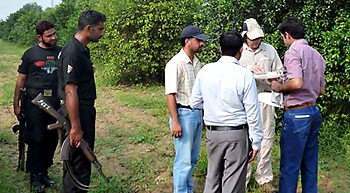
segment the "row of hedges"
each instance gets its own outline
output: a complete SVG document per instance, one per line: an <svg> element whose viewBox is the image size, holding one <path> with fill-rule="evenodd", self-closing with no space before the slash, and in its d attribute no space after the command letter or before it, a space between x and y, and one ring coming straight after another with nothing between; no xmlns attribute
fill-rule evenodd
<svg viewBox="0 0 350 193"><path fill-rule="evenodd" d="M81 11L91 8L98 10L105 14L108 20L105 24L105 37L97 44L91 44L92 56L97 67L98 76L102 76L108 85L145 83L150 84L162 84L164 80L164 68L167 61L181 48L179 40L180 33L185 26L191 24L197 25L213 38L206 42L206 46L199 56L202 62L207 63L217 60L220 56L218 49L218 38L223 30L236 30L240 32L243 21L248 18L253 17L257 19L264 28L266 35L264 41L275 46L282 58L286 48L278 31L278 25L288 16L297 16L303 21L306 27L306 38L312 46L318 50L327 60L326 74L327 92L320 101L324 118L328 121L326 125L337 127L332 130L332 137L336 136L340 138L347 135L350 124L349 112L350 104L350 47L348 43L350 36L350 18L350 2L346 0L243 0L239 1L219 0L128 0L109 1L105 0L62 0L62 3L53 8L44 10L35 3L27 4L11 15L4 21L0 21L0 38L10 42L29 46L36 43L34 26L38 21L46 19L54 22L60 38L59 45L65 44L75 32L78 16Z"/></svg>

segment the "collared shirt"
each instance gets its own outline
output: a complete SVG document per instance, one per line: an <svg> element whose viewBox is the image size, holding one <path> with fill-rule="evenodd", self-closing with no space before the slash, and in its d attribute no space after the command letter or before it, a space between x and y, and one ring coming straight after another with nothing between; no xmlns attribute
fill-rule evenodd
<svg viewBox="0 0 350 193"><path fill-rule="evenodd" d="M228 56L222 56L218 62L207 64L199 72L194 85L190 104L192 108L204 109L204 120L206 125L221 126L236 126L248 123L249 127L249 136L252 141L253 149L258 150L260 149L260 144L263 136L262 123L259 106L256 84L252 73L247 69L241 66L236 58Z"/></svg>
<svg viewBox="0 0 350 193"><path fill-rule="evenodd" d="M94 74L92 61L90 57L90 53L88 48L83 46L75 37L72 37L71 41L63 47L61 52L59 56L58 65L59 88L58 91L59 96L61 99L65 99L65 94L64 89L65 85L71 83L78 86L77 92L79 100L92 100L96 99L96 88L94 78Z"/></svg>
<svg viewBox="0 0 350 193"><path fill-rule="evenodd" d="M193 63L183 49L181 49L179 53L172 58L167 64L165 68L165 94L176 93L176 102L187 107L189 103L193 86L196 76L201 68L201 65L198 59L194 55Z"/></svg>
<svg viewBox="0 0 350 193"><path fill-rule="evenodd" d="M261 43L259 47L255 52L245 43L243 45L243 50L242 55L239 61L242 65L250 70L252 66L256 65L261 66L264 70L265 73L283 69L283 65L279 56L277 52L273 46L262 42ZM266 80L256 80L257 85L258 93L262 92L271 91L270 83Z"/></svg>
<svg viewBox="0 0 350 193"><path fill-rule="evenodd" d="M302 104L308 102L315 102L320 94L321 87L325 86L324 71L325 73L325 61L320 53L308 45L308 43L305 39L301 39L294 42L286 52L284 61L286 70L286 82L294 78L302 78L303 82L303 85L301 89L294 91L290 93L285 93L284 98L284 104L287 106L293 106Z"/></svg>

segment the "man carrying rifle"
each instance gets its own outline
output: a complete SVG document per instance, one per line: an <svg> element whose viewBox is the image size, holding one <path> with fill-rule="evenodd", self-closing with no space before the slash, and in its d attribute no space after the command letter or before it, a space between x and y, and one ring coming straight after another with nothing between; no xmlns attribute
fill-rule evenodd
<svg viewBox="0 0 350 193"><path fill-rule="evenodd" d="M89 50L87 46L89 42L98 42L100 38L104 35L104 23L107 19L102 13L91 10L86 10L79 16L78 25L78 31L68 44L64 46L60 55L58 71L59 79L59 97L66 102L61 110L66 109L71 125L69 136L70 146L73 147L70 152L70 168L64 167L63 174L63 180L64 192L87 192L79 189L69 177L68 170L72 169L78 181L86 185L90 185L91 167L91 163L79 148L83 138L93 150L94 147L96 111L94 107L94 102L96 98L96 90L92 63Z"/></svg>
<svg viewBox="0 0 350 193"><path fill-rule="evenodd" d="M25 108L26 124L24 132L24 141L28 146L26 167L26 171L30 173L30 190L33 192L43 192L43 186L50 187L54 182L48 177L48 169L53 163L53 158L56 148L58 140L58 136L56 131L48 131L46 126L55 122L55 120L30 102L41 92L56 109L59 107L59 100L57 96L57 85L58 83L56 63L61 47L56 46L57 40L56 32L52 23L48 21L42 21L36 25L37 38L41 43L33 46L24 53L19 64L18 71L18 77L15 89L13 106L15 115L21 120L21 113ZM24 106L19 106L21 89L26 89L24 101Z"/></svg>

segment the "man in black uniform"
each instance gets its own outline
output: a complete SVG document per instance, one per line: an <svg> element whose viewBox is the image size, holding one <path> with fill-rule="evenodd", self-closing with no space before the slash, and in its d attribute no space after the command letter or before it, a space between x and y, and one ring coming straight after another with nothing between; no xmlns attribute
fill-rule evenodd
<svg viewBox="0 0 350 193"><path fill-rule="evenodd" d="M57 94L57 86L58 82L56 61L61 48L62 47L56 46L57 39L56 32L52 23L48 21L42 21L36 25L37 38L41 42L37 45L34 45L24 53L19 64L18 71L18 77L15 89L13 106L15 115L19 118L21 110L19 105L21 88L26 88L25 115L27 119L26 126L24 133L24 141L28 146L26 167L26 171L30 173L30 189L34 192L43 192L43 184L47 187L52 185L53 181L48 177L48 169L53 163L53 157L58 141L57 131L51 131L47 130L47 125L55 123L54 119L36 106L31 103L31 100L35 98L41 92L53 106L57 110L59 106L59 100Z"/></svg>
<svg viewBox="0 0 350 193"><path fill-rule="evenodd" d="M84 156L79 148L82 138L88 143L92 150L94 149L96 111L94 107L94 102L96 98L96 90L93 71L93 66L87 46L89 42L98 42L100 38L104 35L104 22L106 21L106 17L101 13L93 10L88 10L80 14L78 22L78 31L68 44L64 46L60 55L58 63L59 89L59 97L65 101L65 105L71 125L69 136L70 144L72 148L70 152L70 166L75 177L82 183L86 185L90 185L91 168L91 164L85 156ZM63 168L63 178L64 192L85 192L78 189L71 181L67 173L67 168Z"/></svg>

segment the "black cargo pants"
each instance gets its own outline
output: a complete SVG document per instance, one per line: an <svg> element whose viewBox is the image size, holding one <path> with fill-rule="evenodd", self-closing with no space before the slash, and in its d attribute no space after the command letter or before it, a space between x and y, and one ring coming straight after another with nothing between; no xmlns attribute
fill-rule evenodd
<svg viewBox="0 0 350 193"><path fill-rule="evenodd" d="M37 173L46 172L49 167L53 164L53 158L58 142L58 135L57 130L47 130L47 126L56 122L56 120L48 114L43 111L37 106L31 103L31 100L35 98L41 91L40 89L32 89L26 93L25 115L27 119L26 126L24 133L24 142L28 145L26 165L26 171L32 173ZM52 96L46 98L56 110L59 106L59 100L56 94Z"/></svg>
<svg viewBox="0 0 350 193"><path fill-rule="evenodd" d="M90 101L79 101L79 111L81 126L83 133L83 138L89 145L92 150L94 149L95 131L96 110L95 110L93 101L89 102ZM70 152L70 162L71 170L76 178L82 183L86 185L90 185L91 167L91 163L83 154L79 148L72 148ZM80 190L72 183L70 178L65 167L63 167L63 184L65 193L76 193L87 192Z"/></svg>

